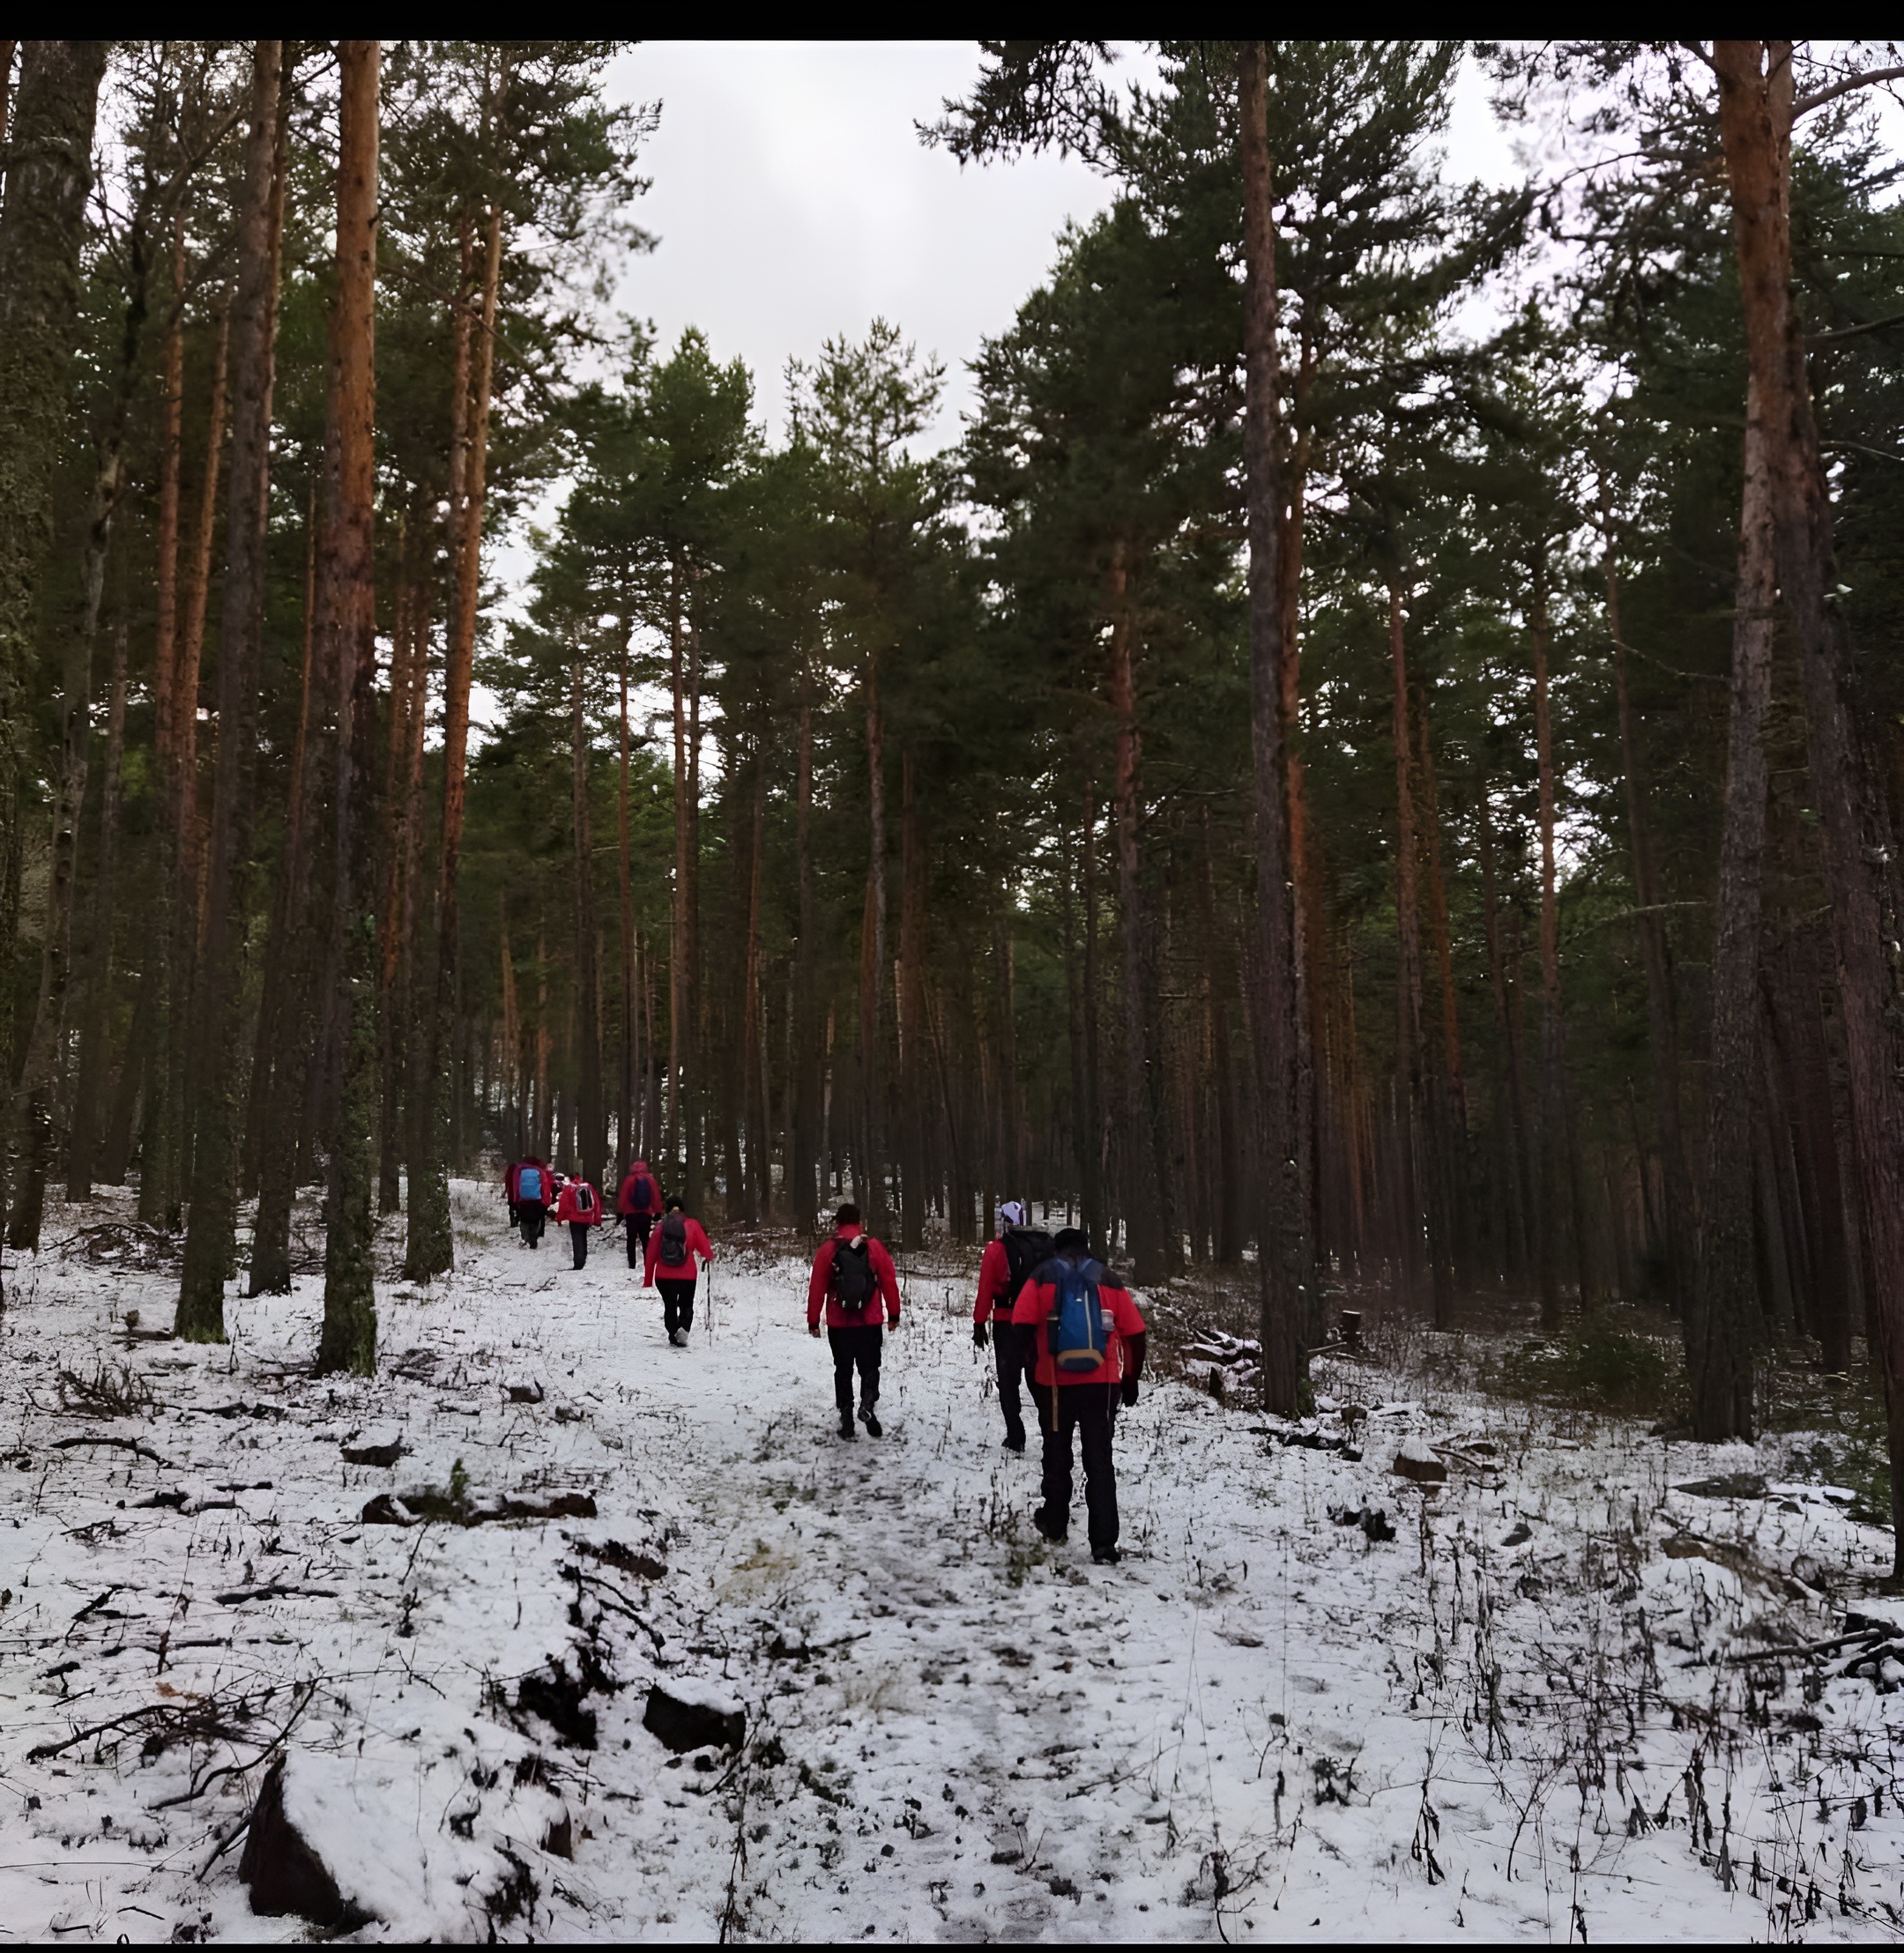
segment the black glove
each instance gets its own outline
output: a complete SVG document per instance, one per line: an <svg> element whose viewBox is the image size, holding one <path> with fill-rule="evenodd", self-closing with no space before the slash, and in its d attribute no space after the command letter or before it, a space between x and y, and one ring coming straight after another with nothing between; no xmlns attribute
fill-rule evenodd
<svg viewBox="0 0 1904 1953"><path fill-rule="evenodd" d="M1121 1401L1127 1407L1134 1407L1139 1400L1139 1378L1134 1375L1123 1378L1121 1384Z"/></svg>
<svg viewBox="0 0 1904 1953"><path fill-rule="evenodd" d="M982 1348L985 1347L987 1342L987 1326L982 1320L974 1323L973 1334L973 1340L976 1347Z"/></svg>

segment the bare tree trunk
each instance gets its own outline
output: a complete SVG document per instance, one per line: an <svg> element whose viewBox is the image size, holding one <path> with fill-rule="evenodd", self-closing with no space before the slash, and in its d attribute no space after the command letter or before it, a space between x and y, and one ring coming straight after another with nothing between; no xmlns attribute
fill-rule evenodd
<svg viewBox="0 0 1904 1953"><path fill-rule="evenodd" d="M337 764L335 927L341 936L343 1066L328 1188L324 1321L316 1370L374 1374L376 1333L372 1195L375 1169L373 1125L376 1051L373 918L370 915L373 824L367 799L375 765L374 327L380 41L346 41L338 43L340 123L336 234L337 287L331 316L328 464L330 493L318 627L336 648L325 662L340 681Z"/></svg>
<svg viewBox="0 0 1904 1953"><path fill-rule="evenodd" d="M426 1138L411 1163L405 1253L405 1278L421 1281L450 1269L455 1256L448 1195L452 1049L460 938L458 890L466 793L469 709L480 581L487 446L502 246L503 211L498 205L488 211L480 324L474 333L462 478L450 485L456 498L455 599L446 648L443 804L437 894L437 928L429 1006L419 1014L416 1044L434 1093L428 1118L417 1121Z"/></svg>
<svg viewBox="0 0 1904 1953"><path fill-rule="evenodd" d="M1626 647L1621 625L1611 524L1608 519L1604 564L1609 619L1614 646L1614 669L1638 929L1647 990L1649 1036L1654 1061L1650 1067L1651 1094L1666 1188L1664 1238L1670 1266L1669 1285L1673 1308L1683 1315L1688 1311L1693 1288L1694 1193L1682 1117L1677 1004L1668 942L1655 873L1640 769L1637 729L1630 701Z"/></svg>
<svg viewBox="0 0 1904 1953"><path fill-rule="evenodd" d="M926 1097L925 938L927 924L927 846L917 802L915 760L910 747L902 753L902 894L899 956L899 1085L903 1108L900 1145L902 1178L902 1245L911 1251L924 1246L926 1159L926 1125L921 1113Z"/></svg>
<svg viewBox="0 0 1904 1953"><path fill-rule="evenodd" d="M867 655L864 684L864 699L869 815L866 923L871 936L870 954L862 954L859 1060L862 1098L862 1128L866 1157L862 1165L868 1228L878 1233L886 1228L887 1165L883 1112L883 1051L884 998L887 958L886 818L883 749L884 730L877 651Z"/></svg>
<svg viewBox="0 0 1904 1953"><path fill-rule="evenodd" d="M1556 783L1551 722L1549 674L1550 627L1547 606L1545 552L1536 561L1529 631L1534 664L1542 891L1539 941L1543 984L1540 1185L1537 1222L1542 1326L1551 1331L1561 1324L1559 1252L1563 1223L1559 1207L1569 1152L1566 1088L1555 849ZM1580 1298L1583 1306L1588 1299L1583 1285Z"/></svg>
<svg viewBox="0 0 1904 1953"><path fill-rule="evenodd" d="M602 1182L605 1133L597 970L598 956L587 726L584 712L584 668L579 658L571 666L571 761L574 845L574 898L578 1071L579 1166L583 1178L599 1187Z"/></svg>
<svg viewBox="0 0 1904 1953"><path fill-rule="evenodd" d="M1109 697L1115 727L1114 825L1117 859L1124 1073L1123 1087L1124 1198L1128 1250L1135 1279L1145 1283L1159 1279L1164 1271L1164 1241L1149 1088L1149 1068L1143 978L1144 915L1140 865L1141 735L1136 709L1133 634L1126 546L1120 542L1114 550L1109 574L1110 637Z"/></svg>
<svg viewBox="0 0 1904 1953"><path fill-rule="evenodd" d="M1760 398L1755 387L1749 389L1730 693L1728 759L1722 830L1711 984L1712 1043L1708 1070L1707 1120L1694 1297L1685 1325L1694 1437L1706 1443L1753 1436L1753 1344L1758 1335L1752 1181L1759 1049L1759 932L1768 776L1763 735L1770 698L1776 588Z"/></svg>
<svg viewBox="0 0 1904 1953"><path fill-rule="evenodd" d="M681 1090L691 997L687 981L687 909L690 880L691 828L688 814L688 734L683 634L682 565L677 553L670 566L670 671L673 745L673 871L670 916L669 973L669 1037L666 1085L666 1149L671 1175L683 1154L687 1137Z"/></svg>
<svg viewBox="0 0 1904 1953"><path fill-rule="evenodd" d="M197 988L197 1091L190 1216L175 1331L184 1340L224 1341L223 1288L235 1265L236 1197L240 1161L237 1077L243 1008L242 962L249 906L260 668L264 600L278 258L282 42L260 40L254 48L251 124L245 145L243 201L239 212L235 298L238 335L228 525L219 658L219 728L204 937Z"/></svg>
<svg viewBox="0 0 1904 1953"><path fill-rule="evenodd" d="M620 1062L617 1138L618 1182L641 1150L636 1129L638 1084L636 1051L637 977L632 903L632 870L629 806L630 742L628 711L628 657L632 620L624 619L619 666L617 845L620 962Z"/></svg>
<svg viewBox="0 0 1904 1953"><path fill-rule="evenodd" d="M1399 588L1391 581L1387 593L1393 698L1392 730L1397 797L1396 898L1398 935L1396 1073L1400 1088L1398 1290L1403 1302L1413 1304L1417 1292L1424 1234L1419 1169L1424 1154L1423 1069L1423 983L1418 885L1419 842L1417 828L1403 613ZM1447 1316L1441 1246L1429 1229L1433 1257L1436 1326L1446 1326Z"/></svg>
<svg viewBox="0 0 1904 1953"><path fill-rule="evenodd" d="M1798 638L1815 795L1841 979L1860 1198L1871 1239L1879 1354L1885 1383L1899 1575L1904 1578L1904 1066L1899 1026L1893 837L1878 775L1858 721L1851 654L1835 592L1832 508L1790 287L1789 142L1794 96L1789 42L1714 41L1712 59L1720 81L1721 134L1730 184L1749 368L1763 415L1778 584Z"/></svg>
<svg viewBox="0 0 1904 1953"><path fill-rule="evenodd" d="M755 741L747 862L746 947L743 962L743 1107L747 1158L747 1219L754 1223L772 1220L766 1043L763 1028L762 906L767 776L766 727L764 720Z"/></svg>
<svg viewBox="0 0 1904 1953"><path fill-rule="evenodd" d="M813 792L813 717L810 675L803 662L797 765L795 828L798 928L794 973L795 1046L792 1103L789 1120L792 1168L789 1175L791 1218L795 1228L811 1233L816 1220L819 1115L823 1078L820 1029L817 1016L811 823Z"/></svg>
<svg viewBox="0 0 1904 1953"><path fill-rule="evenodd" d="M104 783L101 799L99 867L93 893L93 929L80 1057L69 1153L67 1198L71 1202L90 1199L109 1066L111 983L116 918L118 841L123 813L124 732L127 680L128 626L122 615L115 636L109 679ZM128 1069L137 1070L129 1048Z"/></svg>
<svg viewBox="0 0 1904 1953"><path fill-rule="evenodd" d="M1301 1328L1305 1312L1309 1226L1299 1154L1298 992L1287 799L1287 733L1283 709L1283 665L1288 655L1281 598L1281 513L1275 216L1267 118L1267 47L1249 41L1238 52L1238 145L1244 195L1246 397L1244 438L1249 537L1249 621L1253 823L1257 874L1254 956L1258 1008L1253 1012L1263 1153L1262 1199L1258 1225L1264 1405L1272 1414L1296 1415L1303 1380Z"/></svg>
<svg viewBox="0 0 1904 1953"><path fill-rule="evenodd" d="M1451 1286L1471 1276L1471 1234L1465 1220L1469 1204L1468 1103L1440 837L1438 783L1426 690L1417 693L1416 708L1418 771L1425 843L1422 860L1426 877L1426 909L1441 1000L1442 1070L1430 1076L1432 1125L1436 1139L1432 1198L1440 1215L1442 1271L1436 1279ZM1437 1286L1438 1320L1446 1327L1447 1318L1442 1315L1442 1288Z"/></svg>

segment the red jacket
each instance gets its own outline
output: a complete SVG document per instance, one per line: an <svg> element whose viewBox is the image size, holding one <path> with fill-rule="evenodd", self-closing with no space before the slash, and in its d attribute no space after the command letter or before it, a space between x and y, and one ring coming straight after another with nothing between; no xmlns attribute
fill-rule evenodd
<svg viewBox="0 0 1904 1953"><path fill-rule="evenodd" d="M605 1218L604 1208L599 1192L589 1183L578 1177L565 1180L557 1199L554 1216L558 1224L580 1222L595 1226L601 1225ZM584 1188L591 1197L588 1207L584 1211L579 1196Z"/></svg>
<svg viewBox="0 0 1904 1953"><path fill-rule="evenodd" d="M1135 1376L1141 1371L1146 1325L1127 1289L1108 1270L1099 1283L1100 1305L1107 1320L1105 1359L1096 1370L1086 1373L1067 1372L1056 1377L1058 1384L1116 1384L1126 1375ZM1056 1303L1056 1284L1027 1281L1015 1305L1011 1319L1019 1326L1036 1325L1038 1334L1036 1379L1040 1385L1053 1385L1054 1374L1047 1341L1046 1319ZM1126 1353L1127 1340L1135 1346Z"/></svg>
<svg viewBox="0 0 1904 1953"><path fill-rule="evenodd" d="M978 1280L978 1296L973 1315L974 1324L982 1324L995 1318L1010 1321L1014 1298L1009 1292L1009 1261L1003 1240L996 1237L986 1244L982 1257Z"/></svg>
<svg viewBox="0 0 1904 1953"><path fill-rule="evenodd" d="M867 1236L868 1264L877 1283L876 1296L863 1315L849 1315L829 1291L834 1259L838 1242L856 1240L865 1229L850 1224L837 1228L834 1237L822 1244L815 1255L809 1282L807 1320L809 1331L818 1326L824 1303L827 1327L836 1328L878 1326L877 1298L883 1297L888 1324L896 1326L901 1318L901 1300L895 1266L884 1244Z"/></svg>
<svg viewBox="0 0 1904 1953"><path fill-rule="evenodd" d="M685 1266L671 1269L659 1262L664 1222L651 1235L646 1247L644 1286L654 1286L658 1266L661 1280L692 1281L697 1275L696 1257L704 1264L715 1259L711 1245L700 1222L693 1218L685 1216L688 1258Z"/></svg>
<svg viewBox="0 0 1904 1953"><path fill-rule="evenodd" d="M623 1215L658 1214L662 1210L662 1199L659 1186L644 1162L637 1161L631 1168L621 1182L618 1195L617 1212ZM639 1183L647 1181L648 1192L644 1199L639 1190Z"/></svg>
<svg viewBox="0 0 1904 1953"><path fill-rule="evenodd" d="M507 1197L512 1204L520 1200L519 1184L521 1173L525 1168L535 1167L541 1175L541 1192L539 1198L546 1206L551 1199L552 1177L551 1170L545 1162L532 1156L528 1156L510 1165L506 1177Z"/></svg>

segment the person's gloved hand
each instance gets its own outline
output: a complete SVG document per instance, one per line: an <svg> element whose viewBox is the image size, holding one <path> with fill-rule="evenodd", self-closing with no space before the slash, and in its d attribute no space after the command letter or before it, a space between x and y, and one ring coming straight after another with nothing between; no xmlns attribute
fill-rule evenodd
<svg viewBox="0 0 1904 1953"><path fill-rule="evenodd" d="M820 1324L815 1323L810 1326L809 1333L814 1339L818 1340L822 1336L822 1329Z"/></svg>
<svg viewBox="0 0 1904 1953"><path fill-rule="evenodd" d="M973 1333L973 1340L976 1348L984 1348L987 1343L987 1327L985 1322L979 1321L974 1323Z"/></svg>
<svg viewBox="0 0 1904 1953"><path fill-rule="evenodd" d="M1121 1401L1127 1407L1134 1407L1139 1400L1139 1380L1134 1375L1123 1378L1121 1385Z"/></svg>
<svg viewBox="0 0 1904 1953"><path fill-rule="evenodd" d="M888 1317L887 1325L889 1330L896 1332L900 1327L901 1318L896 1315Z"/></svg>

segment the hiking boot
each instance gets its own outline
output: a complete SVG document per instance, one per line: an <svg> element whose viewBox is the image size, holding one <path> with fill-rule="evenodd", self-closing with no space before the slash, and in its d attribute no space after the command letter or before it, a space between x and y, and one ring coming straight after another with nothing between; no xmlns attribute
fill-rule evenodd
<svg viewBox="0 0 1904 1953"><path fill-rule="evenodd" d="M1092 1548L1092 1557L1094 1563L1104 1565L1115 1565L1119 1563L1121 1556L1119 1548L1114 1546L1097 1546Z"/></svg>
<svg viewBox="0 0 1904 1953"><path fill-rule="evenodd" d="M674 1347L686 1348L688 1341L688 1336L686 1331L679 1327L670 1333L670 1340Z"/></svg>
<svg viewBox="0 0 1904 1953"><path fill-rule="evenodd" d="M865 1426L870 1437L877 1438L882 1436L882 1428L871 1405L861 1405L858 1414L859 1421Z"/></svg>
<svg viewBox="0 0 1904 1953"><path fill-rule="evenodd" d="M1065 1542L1067 1535L1067 1525L1062 1517L1051 1514L1046 1507L1041 1506L1031 1514L1034 1527L1045 1540L1054 1544Z"/></svg>
<svg viewBox="0 0 1904 1953"><path fill-rule="evenodd" d="M844 1441L856 1441L857 1436L851 1413L841 1411L839 1422L839 1437Z"/></svg>

